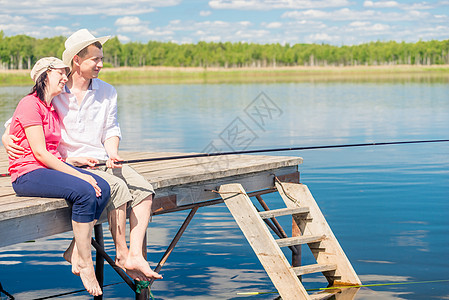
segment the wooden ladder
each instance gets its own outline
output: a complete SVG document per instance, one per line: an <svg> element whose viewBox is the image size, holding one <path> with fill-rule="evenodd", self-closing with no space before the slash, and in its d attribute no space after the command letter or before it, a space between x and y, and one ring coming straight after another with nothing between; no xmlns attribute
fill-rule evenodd
<svg viewBox="0 0 449 300"><path fill-rule="evenodd" d="M258 212L241 185L237 183L222 185L218 191L261 263L283 300L295 299L326 299L330 294L319 294L309 295L302 284L298 277L305 274L322 272L328 281L330 285L360 285L361 282L335 237L306 185L295 183L283 183L276 181L276 187L286 205L286 208ZM301 232L301 236L278 239L274 239L263 220L284 215L291 215ZM308 245L317 263L315 264L297 267L292 267L282 251L281 247L301 245Z"/></svg>

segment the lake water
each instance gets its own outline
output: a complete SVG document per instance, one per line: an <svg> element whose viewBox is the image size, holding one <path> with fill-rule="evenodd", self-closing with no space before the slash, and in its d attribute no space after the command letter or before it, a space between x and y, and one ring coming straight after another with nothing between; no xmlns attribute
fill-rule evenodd
<svg viewBox="0 0 449 300"><path fill-rule="evenodd" d="M308 82L261 84L118 85L120 122L123 135L121 150L196 152L204 151L211 142L223 151L376 142L440 139L449 139L449 86L445 80L361 82ZM303 151L272 154L304 157L304 163L300 166L301 182L308 186L363 283L368 284L445 280L449 278L449 143L433 143ZM239 296L236 292L249 291L269 292L275 289L224 204L200 209L161 272L165 278L153 285L154 299L274 299L277 295ZM4 288L18 299L34 299L82 289L81 281L73 275L61 256L72 236L68 233L29 243L18 244L0 249L0 281ZM449 299L449 284L445 282L379 286L360 289L354 299ZM182 212L154 217L148 229L148 250L150 263L155 266L187 214ZM11 115L17 101L28 91L29 87L0 87L0 121ZM221 133L236 120L246 125L253 135L252 143L229 145L223 142ZM276 107L269 121L261 127L245 113L260 96L270 100ZM124 283L105 287L105 299L134 299L133 294ZM326 287L323 277L318 275L304 278L306 288ZM120 278L106 264L105 285L121 282ZM91 299L85 292L61 297L67 299ZM265 199L276 206L282 201L274 195ZM106 249L113 255L113 243L107 234ZM304 264L309 261L304 253Z"/></svg>

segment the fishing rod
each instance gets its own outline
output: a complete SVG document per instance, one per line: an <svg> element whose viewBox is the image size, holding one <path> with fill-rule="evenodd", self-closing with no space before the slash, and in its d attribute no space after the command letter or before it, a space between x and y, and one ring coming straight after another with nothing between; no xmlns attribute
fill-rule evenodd
<svg viewBox="0 0 449 300"><path fill-rule="evenodd" d="M311 291L323 291L330 290L347 289L351 288L370 287L389 286L398 285L402 285L421 284L434 283L449 282L449 279L444 279L440 280L431 280L425 281L403 282L384 283L372 284L367 284L343 286L338 286L323 288L306 289L306 291L310 292ZM278 294L278 292L238 292L237 295L243 295L250 296L254 295L271 294Z"/></svg>
<svg viewBox="0 0 449 300"><path fill-rule="evenodd" d="M207 153L192 154L172 156L140 159L127 160L115 162L117 164L128 164L145 162L160 161L181 159L210 157L232 155L251 154L258 153L275 152L298 151L308 150L325 149L338 148L361 147L371 146L392 145L407 144L428 143L432 143L449 142L449 139L436 139L434 140L424 140L404 141L382 142L361 143L351 144L345 144L327 145L315 146L293 147L279 148L263 149L253 150L231 151L227 152ZM95 165L95 167L102 166L106 165L106 163L100 163ZM4 174L0 174L0 177L5 177L10 175L6 173ZM83 168L88 167L87 165L81 167Z"/></svg>
<svg viewBox="0 0 449 300"><path fill-rule="evenodd" d="M449 142L449 139L437 139L435 140L425 140L405 141L383 142L360 143L354 144L342 144L332 145L312 146L298 147L278 148L264 149L252 150L232 151L226 152L208 153L204 153L163 157L150 158L119 161L115 163L122 164L127 164L145 162L168 160L184 159L189 158L213 157L218 156L233 155L248 154L270 152L278 152L293 151L310 150L323 149L336 148L359 147L389 145L405 144L428 143ZM97 164L94 166L103 166L107 163L102 163L101 164Z"/></svg>

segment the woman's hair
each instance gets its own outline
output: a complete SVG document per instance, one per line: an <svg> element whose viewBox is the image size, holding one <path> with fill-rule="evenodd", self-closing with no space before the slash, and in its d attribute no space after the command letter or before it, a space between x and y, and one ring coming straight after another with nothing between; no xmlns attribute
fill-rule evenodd
<svg viewBox="0 0 449 300"><path fill-rule="evenodd" d="M42 101L44 102L45 100L45 89L46 91L48 73L47 72L43 72L38 78L30 93L29 92L30 95L36 93L38 98Z"/></svg>

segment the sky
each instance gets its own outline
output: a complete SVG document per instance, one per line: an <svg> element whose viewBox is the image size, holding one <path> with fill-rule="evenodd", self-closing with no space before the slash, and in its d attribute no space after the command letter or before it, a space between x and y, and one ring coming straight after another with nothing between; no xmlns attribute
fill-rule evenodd
<svg viewBox="0 0 449 300"><path fill-rule="evenodd" d="M219 42L278 43L282 44L311 43L338 45L354 45L375 41L384 41L411 42L449 39L449 0L408 1L366 0L222 0L83 0L74 1L54 0L0 0L0 28L6 36L23 34L37 38L60 36L68 36L80 28L87 28L96 36L112 35L118 37L122 43L133 42L145 43L151 40L176 43Z"/></svg>

